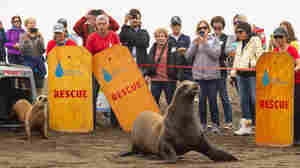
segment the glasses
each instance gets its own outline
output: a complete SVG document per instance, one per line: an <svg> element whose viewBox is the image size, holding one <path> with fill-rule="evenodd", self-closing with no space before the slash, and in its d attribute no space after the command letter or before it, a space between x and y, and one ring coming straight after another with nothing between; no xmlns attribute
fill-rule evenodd
<svg viewBox="0 0 300 168"><path fill-rule="evenodd" d="M14 20L13 23L21 23L21 21L19 20Z"/></svg>
<svg viewBox="0 0 300 168"><path fill-rule="evenodd" d="M198 32L202 30L207 30L209 28L205 26L203 27L198 27L197 30Z"/></svg>
<svg viewBox="0 0 300 168"><path fill-rule="evenodd" d="M213 27L214 30L222 30L224 28L220 27Z"/></svg>
<svg viewBox="0 0 300 168"><path fill-rule="evenodd" d="M243 34L241 33L246 32L242 30L238 30L234 32L237 34Z"/></svg>
<svg viewBox="0 0 300 168"><path fill-rule="evenodd" d="M236 25L240 23L240 21L234 21L234 23L232 24Z"/></svg>
<svg viewBox="0 0 300 168"><path fill-rule="evenodd" d="M283 39L285 37L281 35L278 35L273 37L276 39Z"/></svg>

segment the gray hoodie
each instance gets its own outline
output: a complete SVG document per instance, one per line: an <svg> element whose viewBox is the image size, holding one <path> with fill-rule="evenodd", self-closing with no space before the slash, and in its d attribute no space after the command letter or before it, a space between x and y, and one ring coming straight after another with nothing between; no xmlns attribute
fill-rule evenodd
<svg viewBox="0 0 300 168"><path fill-rule="evenodd" d="M221 46L220 41L216 38L212 36L209 36L208 39L207 43L197 45L193 43L191 45L187 51L185 55L186 59L190 60L194 57L193 66L194 67L192 71L194 80L208 80L219 79L220 77L220 70L214 69L219 66L219 59L221 52Z"/></svg>

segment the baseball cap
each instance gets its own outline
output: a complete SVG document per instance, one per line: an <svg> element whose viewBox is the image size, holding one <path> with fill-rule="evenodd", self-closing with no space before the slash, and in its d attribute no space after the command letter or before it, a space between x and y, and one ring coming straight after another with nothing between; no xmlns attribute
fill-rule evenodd
<svg viewBox="0 0 300 168"><path fill-rule="evenodd" d="M65 31L64 26L60 23L56 23L53 28L53 32L56 33L63 33Z"/></svg>
<svg viewBox="0 0 300 168"><path fill-rule="evenodd" d="M174 25L181 25L182 23L182 22L179 16L173 16L171 19L171 24Z"/></svg>
<svg viewBox="0 0 300 168"><path fill-rule="evenodd" d="M57 22L57 23L61 23L64 27L67 27L67 20L64 18L60 18Z"/></svg>
<svg viewBox="0 0 300 168"><path fill-rule="evenodd" d="M280 27L278 28L276 28L274 32L273 31L274 36L288 36L288 35L284 28Z"/></svg>

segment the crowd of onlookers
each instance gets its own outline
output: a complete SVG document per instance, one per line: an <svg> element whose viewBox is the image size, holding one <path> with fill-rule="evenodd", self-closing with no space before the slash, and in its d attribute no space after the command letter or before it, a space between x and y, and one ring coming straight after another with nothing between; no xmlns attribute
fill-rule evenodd
<svg viewBox="0 0 300 168"><path fill-rule="evenodd" d="M192 39L181 31L183 23L179 16L173 16L170 20L171 34L166 28L158 27L154 33L155 42L150 45L150 36L147 30L142 27L142 13L137 9L131 9L126 15L122 26L120 27L118 22L103 10L92 10L77 21L73 28L77 36L81 38L85 47L94 55L116 44L124 45L128 48L148 83L151 83L150 88L153 96L158 104L162 91L164 91L167 103L170 104L178 82L184 80L192 80L198 83L201 89L198 100L199 104L199 114L204 130L220 133L219 109L217 102L217 95L220 96L224 111L224 129L232 129L232 108L228 92L228 83L233 84L240 96L240 102L242 114L239 130L235 131L235 135L251 135L255 126L256 82L256 73L254 69L259 58L265 51L273 51L277 52L286 51L295 59L295 102L300 101L300 58L298 53L299 45L292 26L290 22L286 21L281 22L272 34L267 45L264 29L250 23L245 15L235 15L232 21L234 34L230 35L223 33L226 24L223 16L215 16L210 21L200 20L195 28L196 38ZM30 66L33 70L38 93L40 95L46 71L44 64L48 54L55 46L77 45L76 39L67 29L67 20L61 17L53 27L53 39L46 45L42 34L36 27L36 19L31 17L24 20L25 29L23 29L21 16L12 16L11 21L12 27L5 31L4 26L0 22L0 61ZM99 89L99 85L93 76L94 112L97 106L95 102ZM299 104L295 103L295 128L298 127L300 109ZM212 125L207 124L207 109L210 110ZM230 70L220 70L216 67L222 67L233 68ZM113 124L118 124L113 114L111 117ZM189 66L193 68L177 68L181 66ZM298 142L300 138L295 133L295 138Z"/></svg>

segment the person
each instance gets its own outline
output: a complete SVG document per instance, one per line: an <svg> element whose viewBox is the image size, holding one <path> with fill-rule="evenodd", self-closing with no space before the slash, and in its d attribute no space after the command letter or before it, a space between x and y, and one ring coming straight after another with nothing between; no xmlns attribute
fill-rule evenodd
<svg viewBox="0 0 300 168"><path fill-rule="evenodd" d="M117 45L120 44L120 40L118 35L113 31L109 30L109 17L106 15L99 15L96 19L96 32L92 33L88 38L85 46L89 52L93 55L94 55L104 50L113 46L113 45ZM95 78L95 76L93 76L93 103L94 117L96 114L96 101L97 99L100 86ZM120 125L119 124L113 112L112 112L110 116L111 122L112 125L116 127ZM96 121L93 122L96 123Z"/></svg>
<svg viewBox="0 0 300 168"><path fill-rule="evenodd" d="M26 31L21 27L22 25L22 21L20 16L13 16L11 20L12 26L13 27L6 32L7 43L6 41L5 46L7 49L7 54L8 62L11 64L17 64L22 65L23 63L23 59L21 55L21 53L19 49L19 45L20 35L24 33Z"/></svg>
<svg viewBox="0 0 300 168"><path fill-rule="evenodd" d="M77 38L74 34L71 34L68 30L68 24L66 19L65 18L62 18L58 19L57 23L59 23L63 25L65 29L66 37L71 39L75 42L76 42L77 45L79 45L78 38L77 40L78 36Z"/></svg>
<svg viewBox="0 0 300 168"><path fill-rule="evenodd" d="M296 64L295 67L295 80L294 99L294 144L296 145L300 145L300 136L299 132L300 126L300 106L298 102L300 101L300 57L297 50L289 41L290 41L288 32L282 27L278 27L280 28L275 29L273 33L277 46L277 48L273 48L275 52L286 52L294 58Z"/></svg>
<svg viewBox="0 0 300 168"><path fill-rule="evenodd" d="M297 38L295 34L295 32L291 23L287 21L283 21L280 23L280 27L282 27L288 34L288 43L294 47L295 47L298 52L299 52L299 43ZM276 43L276 39L274 39L274 34L272 34L270 40L269 47L269 51L271 51L275 48L278 47Z"/></svg>
<svg viewBox="0 0 300 168"><path fill-rule="evenodd" d="M253 34L260 38L261 42L262 42L262 46L265 51L266 47L266 38L265 34L264 29L259 27L254 24L251 25L251 30ZM234 27L236 27L236 25L240 22L245 22L251 24L248 21L248 17L246 15L240 14L236 14L238 15L235 15L233 19Z"/></svg>
<svg viewBox="0 0 300 168"><path fill-rule="evenodd" d="M171 66L179 66L183 64L182 57L179 52L171 50L175 47L175 43L168 41L168 31L163 28L157 28L154 33L155 38L155 42L152 46L149 52L147 60L147 64L154 65L146 69L145 78L148 83L152 82L151 83L151 92L158 105L160 98L162 90L165 92L167 103L170 104L172 100L176 87L177 80L181 80L182 74L178 68L174 67L168 67ZM158 64L160 66L154 66Z"/></svg>
<svg viewBox="0 0 300 168"><path fill-rule="evenodd" d="M84 16L79 20L76 23L73 28L73 29L79 37L81 37L84 46L86 45L86 41L88 37L91 33L95 32L96 27L95 23L96 21L96 17L103 14L109 17L109 29L116 32L119 28L119 25L115 19L114 19L110 16L104 11L100 9L101 10L97 10L93 9L95 10L91 10Z"/></svg>
<svg viewBox="0 0 300 168"><path fill-rule="evenodd" d="M217 87L218 79L220 79L220 71L214 68L220 66L219 65L219 59L221 52L221 48L220 41L214 36L208 34L212 31L211 30L207 21L202 19L197 25L196 33L197 37L193 41L191 45L187 51L185 55L187 59L194 59L192 72L193 74L193 79L200 85L199 108L200 117L202 126L206 131L207 127L207 98L209 102L209 107L211 114L211 119L213 123L213 126L211 131L215 133L219 133L219 113L217 105ZM209 66L213 68L205 68Z"/></svg>
<svg viewBox="0 0 300 168"><path fill-rule="evenodd" d="M144 67L141 67L141 65L145 64L145 60L147 56L147 49L149 46L150 37L149 34L146 29L142 29L141 26L141 14L139 10L135 9L131 9L127 15L125 17L124 25L122 26L120 34L119 33L120 40L122 44L123 45L127 46L136 62L140 67L142 71L143 74L144 72Z"/></svg>
<svg viewBox="0 0 300 168"><path fill-rule="evenodd" d="M225 19L221 16L216 16L211 19L211 25L214 31L214 36L218 38L220 42L221 48L221 55L220 53L219 61L220 67L226 68L228 66L226 62L228 59L228 51L231 49L232 45L230 41L228 39L228 35L226 35L223 31L225 27ZM218 80L217 85L218 92L222 102L224 113L224 120L225 120L224 124L224 128L228 129L232 128L232 107L229 98L227 88L227 79L228 75L227 74L227 70L221 70L221 78Z"/></svg>
<svg viewBox="0 0 300 168"><path fill-rule="evenodd" d="M53 31L54 35L53 39L48 42L46 52L46 57L47 59L48 55L51 51L51 50L57 46L76 46L76 43L71 39L67 38L64 27L62 24L58 23L56 23L53 28Z"/></svg>
<svg viewBox="0 0 300 168"><path fill-rule="evenodd" d="M27 66L31 67L32 71L33 71L34 77L37 93L37 95L41 95L42 93L43 86L44 82L44 78L46 74L46 68L44 63L45 61L43 54L45 53L45 49L44 40L42 35L38 30L36 27L36 19L32 17L30 17L24 21L24 24L27 30L27 32L21 35L20 39L20 43L19 47L23 57L24 57L24 65Z"/></svg>
<svg viewBox="0 0 300 168"><path fill-rule="evenodd" d="M181 53L184 54L185 52L189 47L191 42L190 37L186 35L181 32L182 26L182 21L180 17L178 16L173 16L171 19L171 23L170 25L172 32L168 37L168 41L173 42L175 45L174 50L176 50ZM183 78L187 80L193 80L192 77L192 72L191 68L184 68L183 73ZM192 64L192 60L188 60L184 59L184 65L187 66L191 66Z"/></svg>
<svg viewBox="0 0 300 168"><path fill-rule="evenodd" d="M7 41L4 27L3 26L2 21L0 21L0 64L2 64L6 63L6 51L4 45L6 42Z"/></svg>
<svg viewBox="0 0 300 168"><path fill-rule="evenodd" d="M233 68L248 68L249 70L242 71L232 70L231 72L231 76L237 76L238 80L238 84L240 91L239 90L240 98L240 104L242 112L242 118L240 122L240 130L233 132L237 135L248 135L252 133L252 129L251 124L255 126L255 120L256 88L256 72L251 70L250 68L255 68L257 62L259 58L264 52L260 38L254 35L253 35L250 24L243 22L241 22L237 25L236 30L237 38L240 40L238 45L236 51Z"/></svg>

